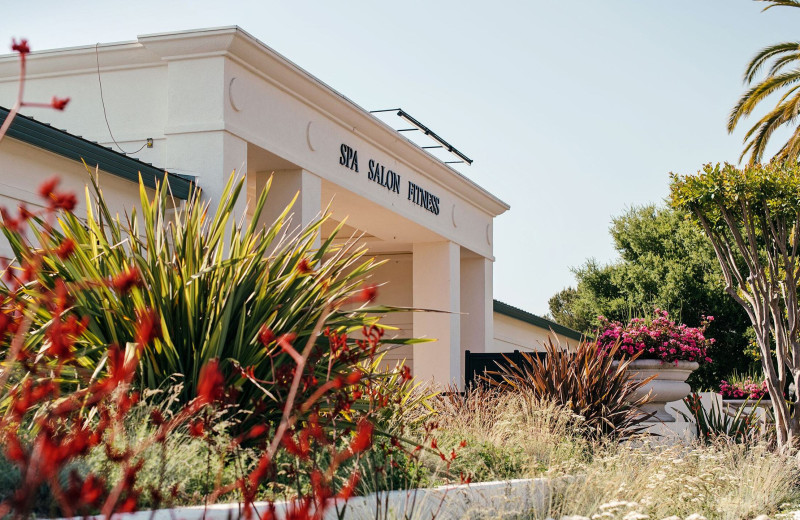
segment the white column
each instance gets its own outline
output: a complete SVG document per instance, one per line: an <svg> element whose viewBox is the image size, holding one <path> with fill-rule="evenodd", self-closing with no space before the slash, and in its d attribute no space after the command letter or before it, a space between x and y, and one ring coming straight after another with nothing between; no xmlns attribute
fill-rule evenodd
<svg viewBox="0 0 800 520"><path fill-rule="evenodd" d="M445 313L433 313L419 312L413 314L413 328L414 338L435 338L437 342L416 344L413 348L413 374L416 379L432 381L440 385L455 383L461 386L462 373L460 335L461 331L460 298L460 247L452 242L435 242L431 243L414 243L413 248L413 307L419 308L449 311Z"/></svg>
<svg viewBox="0 0 800 520"><path fill-rule="evenodd" d="M203 192L203 197L211 203L210 212L214 212L222 195L223 189L232 174L242 177L247 170L247 142L224 131L207 132L182 134L168 134L166 139L167 153L167 169L172 172L194 176ZM237 219L244 214L246 203L246 193L241 193L234 210Z"/></svg>
<svg viewBox="0 0 800 520"><path fill-rule="evenodd" d="M224 68L225 58L221 56L212 56L204 58L190 59L168 58L165 130L165 169L177 173L195 176L204 196L211 204L210 212L214 212L230 175L234 172L243 176L247 170L247 142L224 130ZM242 193L234 210L237 219L243 215L246 205L246 197Z"/></svg>
<svg viewBox="0 0 800 520"><path fill-rule="evenodd" d="M462 314L461 327L461 366L464 366L464 352L468 350L475 352L487 352L493 341L493 294L492 290L493 274L493 262L483 257L462 257L461 264L461 310Z"/></svg>
<svg viewBox="0 0 800 520"><path fill-rule="evenodd" d="M321 178L302 169L257 172L256 197L258 197L266 186L268 180L272 175L272 182L265 208L262 214L262 223L270 225L274 222L296 195L298 195L287 218L291 219L286 232L292 232L298 230L321 216Z"/></svg>

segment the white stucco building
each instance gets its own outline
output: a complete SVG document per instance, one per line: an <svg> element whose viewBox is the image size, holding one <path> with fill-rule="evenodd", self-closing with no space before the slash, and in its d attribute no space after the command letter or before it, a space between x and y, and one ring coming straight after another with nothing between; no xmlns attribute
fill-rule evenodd
<svg viewBox="0 0 800 520"><path fill-rule="evenodd" d="M522 318L505 306L496 314L492 286L494 218L508 210L509 206L304 70L237 27L230 27L141 36L135 41L37 52L28 56L27 97L48 99L54 94L73 98L65 112L38 110L23 112L68 132L116 149L106 123L106 115L113 120L114 141L125 150L139 150L132 155L162 171L192 177L212 201L217 199L232 170L247 176L248 201L274 176L268 219L273 219L299 190L300 196L294 208L294 223L308 223L329 206L334 223L346 220L346 230L361 233L372 254L388 261L375 272L374 281L382 283L378 301L392 305L444 310L451 312L393 314L385 320L401 329L400 335L436 338L438 342L397 349L391 357L408 359L415 376L443 382L463 379L464 351L485 352L535 348L548 324ZM36 166L7 163L7 157L12 155L20 160L37 145L11 138L0 144L2 193L8 201L23 200L35 191L36 175L21 178L15 171L36 171ZM15 100L18 69L16 56L0 57L0 106L10 106ZM43 150L47 170L69 170L59 150ZM575 341L574 331L554 329L564 341ZM115 195L123 205L127 187L121 183ZM237 211L247 212L244 199ZM150 138L153 147L142 147Z"/></svg>

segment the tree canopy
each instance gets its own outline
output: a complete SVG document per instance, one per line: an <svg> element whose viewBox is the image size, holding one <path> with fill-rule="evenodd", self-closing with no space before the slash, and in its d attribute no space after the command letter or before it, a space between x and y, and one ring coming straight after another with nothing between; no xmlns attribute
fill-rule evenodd
<svg viewBox="0 0 800 520"><path fill-rule="evenodd" d="M800 307L798 303L798 286L800 282L800 166L796 161L774 162L764 165L754 165L739 169L731 165L707 165L696 174L683 176L673 175L671 185L671 204L678 210L689 212L696 226L709 237L724 278L726 291L746 312L752 325L761 354L763 368L773 405L779 446L800 444L800 401L786 402L784 394L790 382L800 381Z"/></svg>
<svg viewBox="0 0 800 520"><path fill-rule="evenodd" d="M668 208L649 205L634 208L613 219L610 233L620 260L604 265L591 258L574 270L577 286L564 289L552 297L549 302L551 316L554 321L584 332L592 332L598 324L596 317L601 315L613 320L625 321L633 317L650 315L655 307L668 311L677 319L691 326L699 326L704 316L714 316L715 320L707 335L717 340L709 354L715 362L701 368L690 380L694 387L713 388L733 371L747 371L754 360L744 354L750 343L747 331L750 324L746 314L725 292L721 271L710 242L697 227L686 219L686 213Z"/></svg>

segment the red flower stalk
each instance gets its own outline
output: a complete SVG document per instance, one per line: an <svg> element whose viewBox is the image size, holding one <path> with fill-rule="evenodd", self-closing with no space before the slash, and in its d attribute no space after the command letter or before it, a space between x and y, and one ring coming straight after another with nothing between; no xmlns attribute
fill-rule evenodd
<svg viewBox="0 0 800 520"><path fill-rule="evenodd" d="M192 437L198 438L203 436L204 432L204 422L198 419L190 423L189 428L189 432Z"/></svg>
<svg viewBox="0 0 800 520"><path fill-rule="evenodd" d="M154 340L162 337L161 318L158 312L152 309L148 309L136 312L137 320L136 335L135 342L142 346L148 344Z"/></svg>
<svg viewBox="0 0 800 520"><path fill-rule="evenodd" d="M302 258L297 266L297 271L301 274L308 274L314 271L313 270L307 258Z"/></svg>
<svg viewBox="0 0 800 520"><path fill-rule="evenodd" d="M367 285L361 289L358 296L358 300L366 303L370 303L374 301L377 297L377 287L374 285Z"/></svg>
<svg viewBox="0 0 800 520"><path fill-rule="evenodd" d="M261 328L259 334L259 341L265 346L267 346L273 342L276 338L272 330L265 324Z"/></svg>
<svg viewBox="0 0 800 520"><path fill-rule="evenodd" d="M337 497L344 500L349 500L352 496L360 480L360 475L358 472L354 472L340 490Z"/></svg>
<svg viewBox="0 0 800 520"><path fill-rule="evenodd" d="M76 245L72 239L68 238L64 239L54 251L54 252L59 258L63 260L68 258L74 253Z"/></svg>
<svg viewBox="0 0 800 520"><path fill-rule="evenodd" d="M53 177L41 183L38 189L38 192L41 197L48 200L52 197L56 189L60 182L60 179L57 177Z"/></svg>
<svg viewBox="0 0 800 520"><path fill-rule="evenodd" d="M282 442L287 452L303 460L308 460L310 452L310 444L307 442L296 443L291 433L287 431L283 436Z"/></svg>
<svg viewBox="0 0 800 520"><path fill-rule="evenodd" d="M27 39L22 39L18 42L12 38L12 44L11 49L16 52L23 56L29 54L31 51Z"/></svg>
<svg viewBox="0 0 800 520"><path fill-rule="evenodd" d="M132 266L111 278L110 282L110 286L121 294L125 294L131 290L134 287L140 286L142 282L138 267Z"/></svg>
<svg viewBox="0 0 800 520"><path fill-rule="evenodd" d="M54 209L60 209L68 212L74 210L77 205L77 199L74 193L68 192L58 192L52 197L51 206Z"/></svg>
<svg viewBox="0 0 800 520"><path fill-rule="evenodd" d="M201 404L208 404L218 399L222 396L224 390L223 386L225 381L223 376L219 368L219 361L216 359L212 359L202 367L199 375L197 389L197 402Z"/></svg>
<svg viewBox="0 0 800 520"><path fill-rule="evenodd" d="M350 450L352 454L362 453L372 445L372 436L374 428L372 424L365 419L361 419L358 424L355 437L350 445Z"/></svg>
<svg viewBox="0 0 800 520"><path fill-rule="evenodd" d="M57 110L63 111L68 103L69 103L70 99L69 97L65 98L59 98L54 96L51 101L51 107Z"/></svg>

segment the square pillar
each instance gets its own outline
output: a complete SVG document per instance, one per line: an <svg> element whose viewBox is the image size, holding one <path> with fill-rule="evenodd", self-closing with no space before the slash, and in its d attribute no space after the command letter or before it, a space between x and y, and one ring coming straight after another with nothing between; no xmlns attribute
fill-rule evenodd
<svg viewBox="0 0 800 520"><path fill-rule="evenodd" d="M413 314L413 329L414 337L436 339L436 342L417 344L413 346L413 374L416 379L431 381L441 386L451 383L461 384L462 378L461 349L460 282L460 248L456 243L448 242L417 243L413 244L413 304L415 308L438 310L447 312L419 312Z"/></svg>
<svg viewBox="0 0 800 520"><path fill-rule="evenodd" d="M493 261L484 257L474 256L469 256L461 258L461 310L462 314L461 327L461 367L465 366L464 362L465 350L479 353L488 351L494 339L493 328Z"/></svg>
<svg viewBox="0 0 800 520"><path fill-rule="evenodd" d="M278 217L297 194L297 198L288 216L288 226L285 231L290 234L300 229L321 216L321 178L302 169L294 169L290 170L280 170L272 172L256 172L256 198L260 195L272 175L272 183L265 207L261 217L262 224L271 225Z"/></svg>
<svg viewBox="0 0 800 520"><path fill-rule="evenodd" d="M203 198L211 203L209 213L215 211L226 184L232 174L242 177L247 170L247 142L238 137L223 131L211 132L166 134L166 157L167 169L176 173L194 176L203 193ZM245 214L246 196L242 193L233 211L237 219Z"/></svg>

